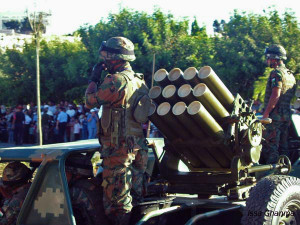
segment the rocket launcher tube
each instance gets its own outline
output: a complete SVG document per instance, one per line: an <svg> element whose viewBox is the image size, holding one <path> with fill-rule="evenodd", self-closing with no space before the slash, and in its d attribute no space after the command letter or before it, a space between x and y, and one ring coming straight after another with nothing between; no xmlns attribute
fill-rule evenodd
<svg viewBox="0 0 300 225"><path fill-rule="evenodd" d="M180 99L187 104L191 104L190 103L197 100L193 94L193 90L191 86L192 85L186 84L182 85L178 90L177 93Z"/></svg>
<svg viewBox="0 0 300 225"><path fill-rule="evenodd" d="M197 85L199 83L201 83L201 81L199 77L198 76L198 70L194 67L191 67L187 68L184 72L183 76L186 81L193 87Z"/></svg>
<svg viewBox="0 0 300 225"><path fill-rule="evenodd" d="M176 117L193 135L193 137L197 138L200 140L206 140L208 137L201 129L193 120L187 112L187 107L185 103L183 102L178 102L173 106L172 111L172 112ZM191 153L196 155L195 158L196 159L207 167L211 167L220 168L221 166L225 167L229 165L224 154L217 152L213 158L204 147L200 148L195 146L192 147L188 147L184 152L186 154L189 150ZM215 152L215 149L210 149L210 151Z"/></svg>
<svg viewBox="0 0 300 225"><path fill-rule="evenodd" d="M155 72L153 80L156 81L162 88L172 83L170 81L168 78L168 72L164 69L159 69L159 70Z"/></svg>
<svg viewBox="0 0 300 225"><path fill-rule="evenodd" d="M159 86L154 86L149 90L149 94L148 94L151 99L158 105L161 104L161 103L167 101L163 98L162 93L162 88Z"/></svg>
<svg viewBox="0 0 300 225"><path fill-rule="evenodd" d="M178 96L177 95L177 91L176 86L171 84L171 85L166 86L163 90L162 93L163 98L172 105L176 104L179 100Z"/></svg>
<svg viewBox="0 0 300 225"><path fill-rule="evenodd" d="M156 110L157 109L156 105L152 103L150 107L148 117L153 124L158 128L167 139L171 140L171 141L176 139L177 138L178 138L174 132L173 133L169 126L165 123L157 113Z"/></svg>
<svg viewBox="0 0 300 225"><path fill-rule="evenodd" d="M222 128L199 101L194 101L189 105L187 110L189 114L192 118L201 128L204 131L210 136L216 138L224 138L224 132Z"/></svg>
<svg viewBox="0 0 300 225"><path fill-rule="evenodd" d="M226 109L230 111L232 110L234 99L234 97L224 84L216 74L210 66L205 66L200 69L198 76L200 79L202 81L208 86L211 91Z"/></svg>
<svg viewBox="0 0 300 225"><path fill-rule="evenodd" d="M187 112L187 107L185 103L183 102L178 102L173 106L172 111L172 112L177 118L185 127L186 128L193 133L193 136L201 139L205 138L206 135L203 132L200 127L197 126L197 125L189 115Z"/></svg>
<svg viewBox="0 0 300 225"><path fill-rule="evenodd" d="M190 139L192 135L189 132L177 119L172 113L171 111L171 107L170 103L166 102L164 102L159 105L157 109L157 113L165 123L177 136L177 138L181 138L182 140L189 139Z"/></svg>
<svg viewBox="0 0 300 225"><path fill-rule="evenodd" d="M180 87L182 85L187 83L184 78L183 76L183 72L179 68L175 68L171 70L168 76L169 81L170 79L171 84L175 85L176 87Z"/></svg>
<svg viewBox="0 0 300 225"><path fill-rule="evenodd" d="M203 105L212 116L217 120L221 118L224 118L229 116L229 114L228 112L219 101L213 94L208 87L203 83L199 83L201 84L196 85L193 90L193 94Z"/></svg>

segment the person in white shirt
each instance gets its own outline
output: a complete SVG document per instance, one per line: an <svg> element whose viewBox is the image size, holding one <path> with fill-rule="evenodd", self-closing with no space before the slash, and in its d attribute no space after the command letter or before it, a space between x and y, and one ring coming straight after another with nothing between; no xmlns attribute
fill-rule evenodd
<svg viewBox="0 0 300 225"><path fill-rule="evenodd" d="M61 142L64 142L64 138L66 130L66 127L68 119L67 113L65 112L65 108L61 107L63 108L60 108L60 113L58 115L56 124L56 128L59 132L59 140L57 141Z"/></svg>
<svg viewBox="0 0 300 225"><path fill-rule="evenodd" d="M73 108L73 107L70 103L69 108L66 112L70 117L71 118L75 116L76 112Z"/></svg>
<svg viewBox="0 0 300 225"><path fill-rule="evenodd" d="M49 107L48 111L51 111L53 115L56 113L56 105L52 103L54 102L50 101L48 103Z"/></svg>

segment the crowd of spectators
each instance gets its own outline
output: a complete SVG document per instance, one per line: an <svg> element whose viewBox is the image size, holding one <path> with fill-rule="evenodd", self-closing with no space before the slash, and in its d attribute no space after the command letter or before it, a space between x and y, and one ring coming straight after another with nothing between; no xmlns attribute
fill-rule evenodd
<svg viewBox="0 0 300 225"><path fill-rule="evenodd" d="M99 114L99 109L95 108L91 110L86 109L83 104L76 105L67 101L62 101L58 104L54 104L50 100L47 104L45 103L41 105L41 120L43 139L43 144L59 143L96 138L97 124L101 111ZM39 142L37 123L37 108L35 104L32 103L27 105L18 105L15 107L7 107L1 104L0 111L0 142L3 142L17 145L28 144L35 144Z"/></svg>
<svg viewBox="0 0 300 225"><path fill-rule="evenodd" d="M61 101L58 105L50 101L46 104L45 102L41 107L41 119L43 138L43 144L59 143L96 138L97 128L97 123L101 115L101 110L97 108L90 110L84 107L84 104L76 105L67 101ZM0 142L18 145L27 144L38 144L37 113L37 107L32 103L27 105L18 105L15 107L7 107L3 105L0 106ZM257 100L253 102L252 109L256 115L261 115L262 107L261 103ZM152 122L151 125L149 137L162 137L162 135ZM147 136L148 123L143 125L144 135ZM299 113L299 109L292 112L294 113Z"/></svg>

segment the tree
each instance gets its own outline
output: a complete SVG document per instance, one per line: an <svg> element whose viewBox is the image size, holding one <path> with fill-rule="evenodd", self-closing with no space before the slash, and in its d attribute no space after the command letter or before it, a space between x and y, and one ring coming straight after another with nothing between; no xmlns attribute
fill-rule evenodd
<svg viewBox="0 0 300 225"><path fill-rule="evenodd" d="M99 48L102 42L113 36L124 36L132 40L135 45L136 60L132 62L133 69L137 72L143 72L149 87L151 83L153 53L156 59L156 69L164 68L169 71L177 66L183 70L192 66L198 69L205 65L210 65L233 94L239 93L244 98L263 98L267 71L264 61L264 48L273 43L281 43L286 49L288 54L287 67L293 70L295 75L300 73L300 30L297 21L292 12L287 12L281 17L276 10L271 9L262 15L250 14L243 12L234 11L233 15L227 23L223 20L214 22L215 36L207 36L206 27L199 27L196 20L192 21L192 31L190 26L190 22L186 19L177 20L170 14L164 14L158 8L151 14L124 9L115 14L110 14L108 18L101 20L94 26L84 26L74 33L81 38L73 42L56 40L48 42L42 40L40 55L41 79L41 100L46 101L50 99L55 101L66 100L82 102L90 71L95 63L99 60ZM13 49L0 53L0 86L4 87L0 99L13 103L22 102L27 103L33 100L35 93L28 93L29 88L35 83L34 75L36 67L33 61L35 53L35 43L27 43L21 51ZM12 89L7 90L5 87L13 87L17 95L8 94Z"/></svg>
<svg viewBox="0 0 300 225"><path fill-rule="evenodd" d="M245 98L252 98L255 91L254 88L254 82L258 80L266 71L264 52L265 47L274 43L282 44L288 50L288 59L286 63L289 68L299 74L299 64L295 63L300 61L298 50L300 43L299 27L296 18L290 13L285 13L282 19L276 10L271 10L263 15L248 14L245 12L240 13L234 10L234 15L230 18L229 22L224 24L224 29L221 36L214 36L214 49L215 53L212 65L216 72L234 94L238 93L242 94Z"/></svg>
<svg viewBox="0 0 300 225"><path fill-rule="evenodd" d="M63 41L57 39L49 42L43 41L41 43L41 89L43 90L42 97L42 102L50 99L57 102L62 100L75 101L79 103L83 102L84 94L88 81L89 60L87 51L84 45L78 40L73 41L75 42Z"/></svg>
<svg viewBox="0 0 300 225"><path fill-rule="evenodd" d="M191 34L192 36L196 36L200 31L200 28L197 22L196 18L195 17L193 23L192 21L191 30Z"/></svg>
<svg viewBox="0 0 300 225"><path fill-rule="evenodd" d="M58 102L62 100L75 101L79 103L83 101L84 94L83 94L88 82L89 59L87 50L80 40L75 40L72 42L58 39L50 41L42 39L40 43L40 77L41 101L44 102L51 100ZM36 90L31 91L33 86L36 86L36 63L34 59L36 58L36 53L35 40L25 44L22 50L16 49L8 49L4 52L0 53L0 85L1 89L0 102L10 105L22 104L37 101Z"/></svg>
<svg viewBox="0 0 300 225"><path fill-rule="evenodd" d="M190 28L188 19L178 20L174 19L172 14L163 14L160 9L157 9L150 15L143 12L132 11L128 9L123 9L117 14L110 14L107 20L102 20L94 26L89 26L83 27L77 31L80 36L90 55L90 67L99 60L98 51L101 42L113 36L124 36L130 39L135 45L135 52L137 59L132 64L135 71L144 73L146 81L150 87L151 79L153 54L156 53L156 68L163 68L170 70L177 66L184 70L188 66L194 66L203 64L202 59L206 59L210 58L210 42L206 32L205 28L200 28L194 20L194 32L193 36L189 34Z"/></svg>
<svg viewBox="0 0 300 225"><path fill-rule="evenodd" d="M214 20L213 24L213 28L215 33L221 33L222 29L221 28L221 24L217 21L219 20Z"/></svg>

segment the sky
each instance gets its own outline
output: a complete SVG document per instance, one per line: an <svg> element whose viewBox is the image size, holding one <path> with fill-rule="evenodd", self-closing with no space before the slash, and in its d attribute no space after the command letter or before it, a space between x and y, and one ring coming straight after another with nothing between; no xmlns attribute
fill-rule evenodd
<svg viewBox="0 0 300 225"><path fill-rule="evenodd" d="M32 0L0 0L0 12L22 12L26 10L32 11L41 9L48 12L50 11L52 15L47 30L48 34L59 34L57 35L72 33L81 26L87 24L94 25L102 19L106 19L110 13L118 13L123 8L127 8L139 11L144 11L151 15L156 7L160 8L164 13L172 13L177 20L186 17L192 22L195 16L200 27L205 25L208 32L212 32L213 28L212 25L214 20L223 20L228 21L235 8L240 12L246 11L248 13L263 14L263 10L268 10L268 8L273 6L278 10L281 16L287 10L294 13L300 23L300 0L204 0L117 0Z"/></svg>

